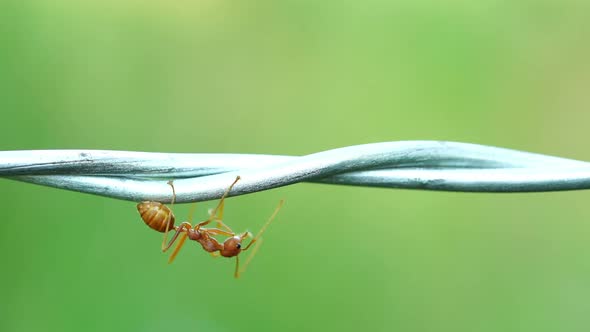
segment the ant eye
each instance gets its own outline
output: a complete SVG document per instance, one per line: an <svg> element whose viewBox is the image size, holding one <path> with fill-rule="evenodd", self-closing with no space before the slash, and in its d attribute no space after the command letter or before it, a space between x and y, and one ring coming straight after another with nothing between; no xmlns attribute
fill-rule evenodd
<svg viewBox="0 0 590 332"><path fill-rule="evenodd" d="M240 249L241 248L241 244L239 242L236 246L237 249Z"/></svg>

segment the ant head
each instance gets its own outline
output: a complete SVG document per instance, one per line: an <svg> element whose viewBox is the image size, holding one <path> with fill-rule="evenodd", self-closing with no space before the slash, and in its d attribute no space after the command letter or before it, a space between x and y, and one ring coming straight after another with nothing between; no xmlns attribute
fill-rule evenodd
<svg viewBox="0 0 590 332"><path fill-rule="evenodd" d="M232 257L236 256L241 253L242 249L242 241L248 237L250 237L253 235L249 232L246 232L241 235L238 235L231 237L224 241L223 245L223 249L221 251L221 255L225 257Z"/></svg>
<svg viewBox="0 0 590 332"><path fill-rule="evenodd" d="M233 236L224 241L223 245L223 249L221 251L221 255L225 257L233 257L238 255L241 251L241 247L242 237L240 236Z"/></svg>

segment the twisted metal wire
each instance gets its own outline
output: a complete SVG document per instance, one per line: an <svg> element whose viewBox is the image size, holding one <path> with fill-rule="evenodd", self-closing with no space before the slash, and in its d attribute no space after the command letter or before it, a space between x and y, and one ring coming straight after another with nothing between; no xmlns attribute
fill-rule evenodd
<svg viewBox="0 0 590 332"><path fill-rule="evenodd" d="M533 192L584 189L590 189L590 163L586 162L475 144L433 141L399 141L352 146L301 156L288 156L245 154L195 154L161 153L97 150L56 150L0 151L0 177L132 201L154 200L166 203L171 201L172 191L167 182L173 179L178 203L202 201L220 198L226 188L238 175L242 177L229 196L246 194L301 182L307 182L394 188L474 192Z"/></svg>

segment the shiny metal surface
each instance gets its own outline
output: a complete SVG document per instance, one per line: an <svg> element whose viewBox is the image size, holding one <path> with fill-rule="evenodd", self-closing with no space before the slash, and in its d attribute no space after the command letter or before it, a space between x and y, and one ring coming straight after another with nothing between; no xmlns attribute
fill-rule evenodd
<svg viewBox="0 0 590 332"><path fill-rule="evenodd" d="M590 163L514 150L465 143L430 141L403 141L367 144L347 147L301 156L250 155L246 154L179 154L94 150L0 151L0 176L16 180L133 201L151 200L166 202L171 200L172 192L166 181L174 180L178 203L217 199L238 174L242 178L231 191L231 196L246 194L301 182L309 182L394 188L478 192L528 192L585 189L590 189Z"/></svg>

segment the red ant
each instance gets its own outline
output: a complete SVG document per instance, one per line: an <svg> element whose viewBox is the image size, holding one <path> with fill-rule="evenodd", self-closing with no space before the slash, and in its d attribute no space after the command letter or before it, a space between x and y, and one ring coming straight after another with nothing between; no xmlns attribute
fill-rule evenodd
<svg viewBox="0 0 590 332"><path fill-rule="evenodd" d="M153 201L146 201L138 204L137 208L144 222L151 228L164 234L162 245L162 251L166 252L179 237L178 243L173 252L169 258L169 263L173 262L176 256L184 244L187 238L199 242L205 251L209 252L212 256L216 257L220 255L224 257L236 257L236 263L234 275L237 279L241 273L243 273L257 251L259 246L262 242L261 236L280 210L285 201L281 200L272 215L259 232L243 249L242 242L247 238L253 235L249 232L245 232L241 235L235 233L226 225L222 222L224 206L224 201L227 196L236 183L241 179L238 175L234 182L227 188L216 207L211 211L208 219L193 226L189 222L192 218L193 210L189 216L189 221L182 222L179 226L174 226L175 218L171 209L161 203ZM241 270L239 268L239 253L248 250L256 241L257 243ZM220 235L229 237L223 243L219 243L213 236ZM171 208L174 204L176 193L172 180L167 183L172 187L173 193ZM174 228L175 233L171 240L166 244L168 232ZM203 228L213 221L216 221L218 228Z"/></svg>

